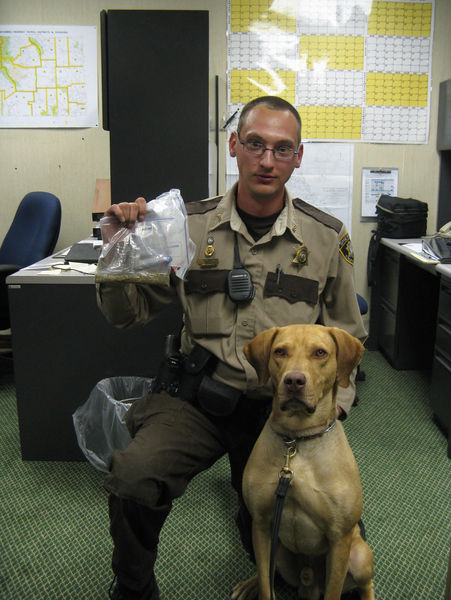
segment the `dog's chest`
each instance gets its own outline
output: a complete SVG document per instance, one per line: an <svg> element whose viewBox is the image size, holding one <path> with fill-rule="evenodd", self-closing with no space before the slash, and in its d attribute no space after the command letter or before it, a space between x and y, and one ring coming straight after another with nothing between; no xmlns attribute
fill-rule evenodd
<svg viewBox="0 0 451 600"><path fill-rule="evenodd" d="M307 471L301 472L297 469L286 495L282 515L279 537L284 546L297 554L322 554L327 548L327 544L323 525L325 516L330 514L330 503L333 501L328 491L319 486L313 475Z"/></svg>
<svg viewBox="0 0 451 600"><path fill-rule="evenodd" d="M243 490L246 502L253 518L265 522L270 531L274 515L275 493L282 467L287 466L294 474L285 498L279 534L282 544L296 554L322 554L327 548L327 539L332 532L335 534L351 527L355 521L356 510L352 507L358 507L361 499L361 489L358 484L358 473L356 464L343 432L337 427L325 436L311 440L298 442L295 454L287 459L287 450L278 437L267 426L263 431L248 462L243 482Z"/></svg>
<svg viewBox="0 0 451 600"><path fill-rule="evenodd" d="M327 534L331 528L336 529L341 527L348 517L350 504L353 500L353 496L346 481L336 469L330 470L325 466L323 461L318 462L304 459L300 453L292 460L293 477L284 502L279 536L284 546L296 553L316 555L324 553L327 549Z"/></svg>

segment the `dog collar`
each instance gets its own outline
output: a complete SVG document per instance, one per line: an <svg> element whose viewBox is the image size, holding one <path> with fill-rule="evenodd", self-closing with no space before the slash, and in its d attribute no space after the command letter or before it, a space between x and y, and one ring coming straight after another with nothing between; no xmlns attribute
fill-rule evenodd
<svg viewBox="0 0 451 600"><path fill-rule="evenodd" d="M294 445L299 442L311 440L322 436L327 433L333 429L336 423L337 419L335 418L327 427L326 429L320 432L310 435L302 436L291 438L285 435L282 436L284 443L288 446Z"/></svg>

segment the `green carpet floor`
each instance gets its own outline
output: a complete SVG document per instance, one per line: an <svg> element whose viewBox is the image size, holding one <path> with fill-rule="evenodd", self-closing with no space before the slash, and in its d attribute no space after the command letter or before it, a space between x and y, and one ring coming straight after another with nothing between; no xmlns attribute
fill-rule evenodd
<svg viewBox="0 0 451 600"><path fill-rule="evenodd" d="M375 580L377 600L442 600L444 595L451 526L451 461L446 458L446 439L433 422L428 400L428 382L426 373L394 371L378 352L366 352L363 362L367 380L358 384L359 403L345 423L345 428L359 465L364 492L364 521L369 542L375 554ZM102 475L87 463L25 462L21 460L14 385L0 382L0 599L5 600L105 600L111 579L110 566L111 544L108 532L107 498L102 486ZM235 500L228 484L228 461L224 459L193 481L184 497L177 502L163 530L157 572L162 600L226 600L234 583L252 573L253 568L241 547L233 520ZM295 600L291 590L281 589L277 600Z"/></svg>

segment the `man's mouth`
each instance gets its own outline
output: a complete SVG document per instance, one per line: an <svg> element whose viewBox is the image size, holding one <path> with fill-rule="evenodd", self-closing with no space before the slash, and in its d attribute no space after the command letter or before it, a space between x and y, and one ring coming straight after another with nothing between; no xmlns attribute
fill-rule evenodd
<svg viewBox="0 0 451 600"><path fill-rule="evenodd" d="M270 183L274 181L275 179L276 178L272 176L267 174L257 173L256 176L257 180L262 183Z"/></svg>

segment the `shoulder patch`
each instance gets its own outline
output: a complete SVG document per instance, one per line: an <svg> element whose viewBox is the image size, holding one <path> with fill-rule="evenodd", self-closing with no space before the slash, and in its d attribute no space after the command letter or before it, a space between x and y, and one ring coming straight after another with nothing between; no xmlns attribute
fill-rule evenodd
<svg viewBox="0 0 451 600"><path fill-rule="evenodd" d="M223 197L221 196L216 197L204 200L185 203L185 207L188 215L199 214L203 214L211 210L215 209Z"/></svg>
<svg viewBox="0 0 451 600"><path fill-rule="evenodd" d="M339 243L339 252L347 262L353 266L354 264L354 254L349 234L347 233L340 238Z"/></svg>
<svg viewBox="0 0 451 600"><path fill-rule="evenodd" d="M333 216L298 198L294 198L293 201L293 205L298 209L307 214L316 220L322 223L326 226L334 230L338 233L342 230L343 224L340 220Z"/></svg>

